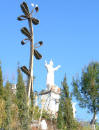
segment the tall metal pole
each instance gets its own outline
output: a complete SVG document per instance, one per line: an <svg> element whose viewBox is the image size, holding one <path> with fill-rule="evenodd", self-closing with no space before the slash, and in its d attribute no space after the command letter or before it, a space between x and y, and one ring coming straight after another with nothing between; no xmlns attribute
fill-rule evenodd
<svg viewBox="0 0 99 130"><path fill-rule="evenodd" d="M28 99L28 105L29 105L31 90L33 93L33 63L34 55L37 60L38 60L42 58L42 55L35 49L39 47L44 43L41 41L40 41L34 45L34 41L33 34L34 36L33 31L33 24L36 25L40 24L39 23L39 20L33 17L32 16L33 11L39 12L38 11L39 9L37 5L36 4L35 8L33 8L30 14L29 9L26 3L24 2L20 5L22 10L24 14L24 15L19 16L17 19L20 21L26 20L27 18L29 26L29 32L28 29L25 27L24 26L21 30L21 32L27 37L21 41L22 46L23 45L26 44L27 41L30 41L30 59L29 68L28 70L26 66L22 66L21 69L28 77L28 93L27 91Z"/></svg>
<svg viewBox="0 0 99 130"><path fill-rule="evenodd" d="M29 66L30 74L28 82L28 101L30 99L30 95L31 89L33 92L33 65L34 51L33 38L33 30L32 19L31 18L27 21L29 22L29 26L31 35L30 46L30 65ZM29 106L29 101L28 104Z"/></svg>

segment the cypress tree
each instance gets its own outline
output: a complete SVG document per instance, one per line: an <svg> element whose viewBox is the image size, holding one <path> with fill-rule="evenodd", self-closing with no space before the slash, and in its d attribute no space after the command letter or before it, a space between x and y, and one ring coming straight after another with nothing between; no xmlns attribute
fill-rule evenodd
<svg viewBox="0 0 99 130"><path fill-rule="evenodd" d="M18 73L17 86L17 90L16 92L17 102L18 109L19 113L18 111L19 115L18 113L20 124L20 128L23 130L28 130L28 112L27 101L27 97L26 90L23 79L20 69L18 67Z"/></svg>
<svg viewBox="0 0 99 130"><path fill-rule="evenodd" d="M5 127L3 126L5 125L3 125L5 121L6 117L5 106L5 100L1 98L0 99L0 129Z"/></svg>
<svg viewBox="0 0 99 130"><path fill-rule="evenodd" d="M12 103L11 94L12 96L11 89L11 85L7 80L5 87L5 98L4 96L5 100L5 104L7 104L5 106L6 116L7 114L5 122L5 127L7 130L11 130L11 107Z"/></svg>
<svg viewBox="0 0 99 130"><path fill-rule="evenodd" d="M0 65L0 97L4 96L3 95L3 82L2 73L1 62Z"/></svg>
<svg viewBox="0 0 99 130"><path fill-rule="evenodd" d="M65 129L65 123L62 112L62 102L60 102L59 108L57 121L57 125L58 129L62 129L60 130L64 129L63 130Z"/></svg>
<svg viewBox="0 0 99 130"><path fill-rule="evenodd" d="M61 95L59 108L57 121L57 125L59 129L64 130L62 129L67 130L71 130L74 126L74 125L73 110L71 101L72 99L70 92L69 94L69 89L66 81L66 77L65 75L63 82L62 81L62 86L63 88L61 90Z"/></svg>

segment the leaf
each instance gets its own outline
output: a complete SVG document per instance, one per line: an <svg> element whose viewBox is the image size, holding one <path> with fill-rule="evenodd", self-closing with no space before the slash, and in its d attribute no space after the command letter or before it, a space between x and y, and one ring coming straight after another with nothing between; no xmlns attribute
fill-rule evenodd
<svg viewBox="0 0 99 130"><path fill-rule="evenodd" d="M27 75L30 76L30 72L27 68L26 66L22 66L21 68L22 72L23 72Z"/></svg>
<svg viewBox="0 0 99 130"><path fill-rule="evenodd" d="M38 51L34 49L34 54L35 58L39 60L40 58L41 60L42 56Z"/></svg>
<svg viewBox="0 0 99 130"><path fill-rule="evenodd" d="M31 35L27 28L25 27L24 26L21 30L22 33L30 39L31 39Z"/></svg>
<svg viewBox="0 0 99 130"><path fill-rule="evenodd" d="M24 14L28 17L29 16L29 12L26 7L24 3L24 1L20 6Z"/></svg>
<svg viewBox="0 0 99 130"><path fill-rule="evenodd" d="M32 18L32 22L34 25L38 25L39 24L39 20L34 18Z"/></svg>

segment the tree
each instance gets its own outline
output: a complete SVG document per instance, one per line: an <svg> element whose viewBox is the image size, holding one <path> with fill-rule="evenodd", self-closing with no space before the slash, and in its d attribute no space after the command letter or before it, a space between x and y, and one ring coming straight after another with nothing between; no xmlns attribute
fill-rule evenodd
<svg viewBox="0 0 99 130"><path fill-rule="evenodd" d="M74 121L75 123L73 116L73 110L71 101L72 99L70 92L69 94L69 89L66 81L66 77L65 75L63 82L62 81L62 86L63 88L61 90L61 95L59 109L58 113L57 124L58 128L64 130L62 129L67 130L65 129L70 130L74 127Z"/></svg>
<svg viewBox="0 0 99 130"><path fill-rule="evenodd" d="M62 112L63 108L62 110L62 102L60 101L59 109L58 113L57 124L58 129L65 129L66 124L65 123L64 118Z"/></svg>
<svg viewBox="0 0 99 130"><path fill-rule="evenodd" d="M3 128L5 126L3 124L6 118L5 105L5 103L4 98L3 100L0 96L0 128Z"/></svg>
<svg viewBox="0 0 99 130"><path fill-rule="evenodd" d="M2 73L1 62L0 63L0 128L3 128L4 126L4 122L6 118L5 105L4 94L3 81Z"/></svg>
<svg viewBox="0 0 99 130"><path fill-rule="evenodd" d="M18 75L17 84L17 88L16 95L17 99L18 113L19 118L20 122L20 125L21 129L28 130L28 124L29 126L28 122L29 124L28 120L29 122L28 116L28 112L27 99L27 95L26 90L23 79L20 69L18 67Z"/></svg>
<svg viewBox="0 0 99 130"><path fill-rule="evenodd" d="M0 64L0 97L3 97L3 82L2 73L1 62Z"/></svg>
<svg viewBox="0 0 99 130"><path fill-rule="evenodd" d="M18 108L17 104L16 95L13 91L11 86L13 85L7 81L4 88L4 94L5 106L6 118L4 122L4 128L8 130L12 130L17 129L15 130L19 129L19 125L18 112Z"/></svg>
<svg viewBox="0 0 99 130"><path fill-rule="evenodd" d="M89 112L93 113L93 119L91 120L91 124L94 125L95 123L95 119L96 115L99 111L99 63L97 62L93 62L89 64L88 67L86 67L82 70L82 74L80 79L76 78L75 80L73 77L73 84L72 82L73 88L73 93L76 98L79 102L79 106L85 108L87 108Z"/></svg>
<svg viewBox="0 0 99 130"><path fill-rule="evenodd" d="M4 95L5 103L5 108L6 114L5 127L7 130L10 130L11 128L12 117L11 116L11 108L12 102L12 98L11 94L12 96L11 85L7 80L5 87L5 97Z"/></svg>

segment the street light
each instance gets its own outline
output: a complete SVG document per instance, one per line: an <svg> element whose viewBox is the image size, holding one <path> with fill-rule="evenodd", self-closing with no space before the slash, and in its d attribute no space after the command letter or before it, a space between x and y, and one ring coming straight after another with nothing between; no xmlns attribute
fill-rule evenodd
<svg viewBox="0 0 99 130"><path fill-rule="evenodd" d="M32 15L35 10L36 14L39 10L38 5L34 6L34 4L31 4L33 8L31 12L30 12L28 7L26 3L27 2L23 2L20 6L22 11L24 15L21 15L16 19L20 21L27 20L28 20L29 26L29 30L25 27L24 26L21 30L22 34L23 34L27 37L21 41L21 44L24 45L29 41L30 41L30 61L29 68L28 70L26 66L22 66L21 69L28 77L28 98L30 98L30 93L31 89L33 92L33 63L34 55L36 59L39 60L43 57L42 56L36 49L43 45L43 43L44 42L40 41L39 42L34 44L33 33L33 25L37 25L39 24L39 20L33 17L32 16ZM29 106L29 103L28 104Z"/></svg>

